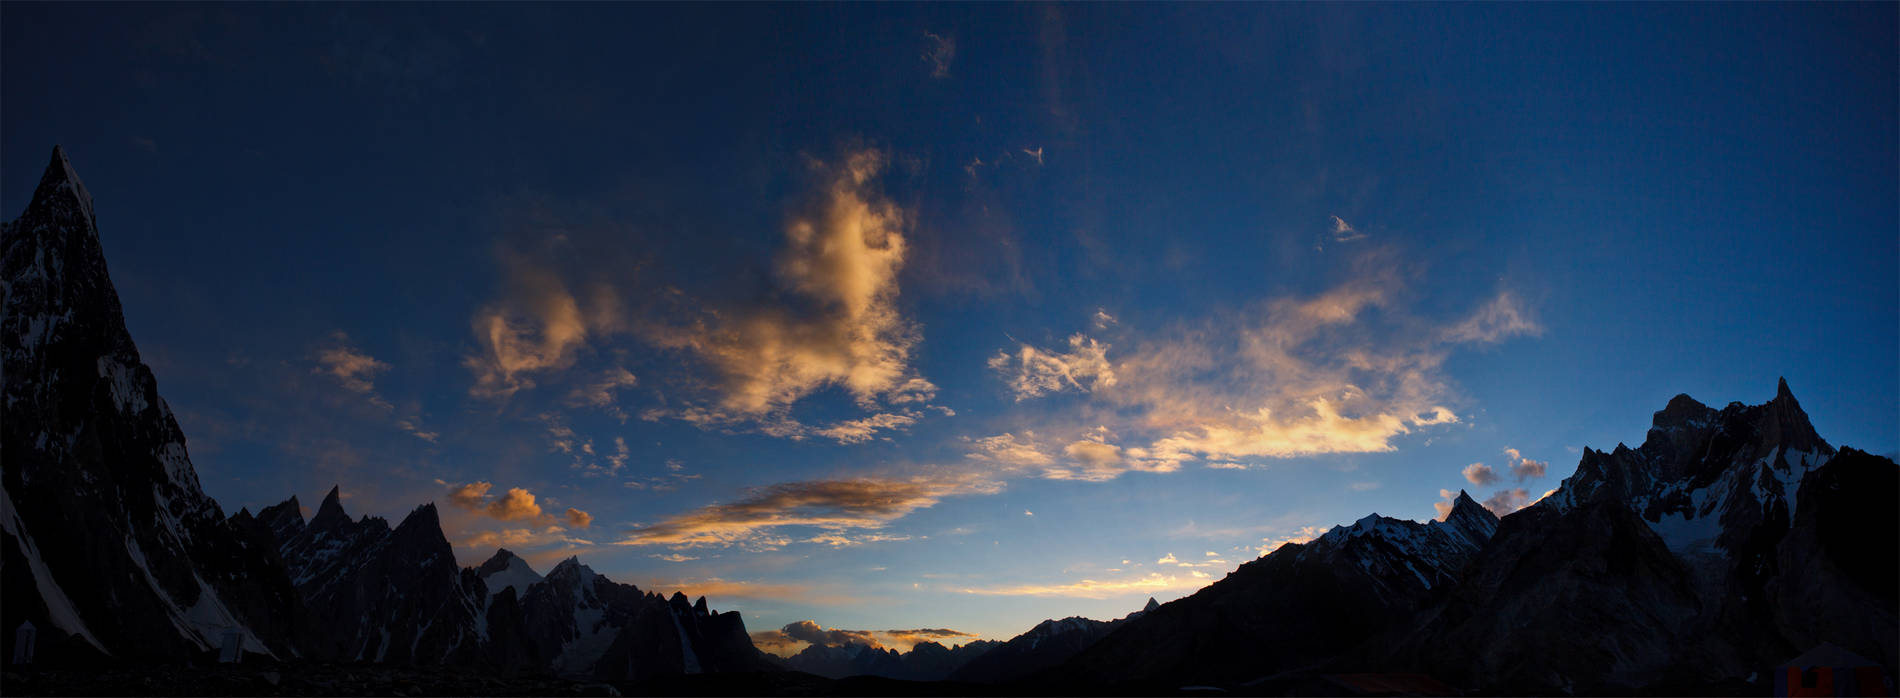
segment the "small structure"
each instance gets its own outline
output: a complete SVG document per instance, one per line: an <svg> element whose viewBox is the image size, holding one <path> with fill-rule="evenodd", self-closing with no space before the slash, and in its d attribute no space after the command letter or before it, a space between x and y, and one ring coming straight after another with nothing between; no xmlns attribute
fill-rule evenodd
<svg viewBox="0 0 1900 698"><path fill-rule="evenodd" d="M1892 677L1878 664L1830 643L1823 643L1776 668L1774 676L1774 695L1780 697L1812 696L1817 697L1850 696L1895 696L1895 688Z"/></svg>
<svg viewBox="0 0 1900 698"><path fill-rule="evenodd" d="M219 659L219 663L238 663L242 660L243 646L243 633L237 628L228 628L223 631Z"/></svg>
<svg viewBox="0 0 1900 698"><path fill-rule="evenodd" d="M17 665L30 665L34 659L37 628L29 621L25 621L16 630L14 648L10 664Z"/></svg>

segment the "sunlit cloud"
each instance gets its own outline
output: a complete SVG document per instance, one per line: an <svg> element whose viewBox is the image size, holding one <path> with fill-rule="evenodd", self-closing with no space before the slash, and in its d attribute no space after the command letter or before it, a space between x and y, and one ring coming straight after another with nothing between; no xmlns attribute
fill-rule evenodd
<svg viewBox="0 0 1900 698"><path fill-rule="evenodd" d="M1507 290L1499 293L1496 297L1463 320L1445 330L1444 335L1447 341L1469 343L1496 343L1515 336L1540 336L1543 329L1515 293Z"/></svg>
<svg viewBox="0 0 1900 698"><path fill-rule="evenodd" d="M1514 512L1530 504L1532 500L1528 491L1522 487L1498 491L1482 502L1483 506L1494 514L1501 517Z"/></svg>
<svg viewBox="0 0 1900 698"><path fill-rule="evenodd" d="M590 380L572 389L568 396L568 404L575 406L586 406L606 410L625 421L627 415L618 408L616 394L619 390L635 386L637 382L636 376L624 368L616 366L601 373Z"/></svg>
<svg viewBox="0 0 1900 698"><path fill-rule="evenodd" d="M459 485L449 484L447 499L453 506L482 514L497 521L510 522L526 522L545 528L556 528L557 516L544 511L534 494L525 488L511 487L499 496L491 496L492 482L477 481ZM558 518L574 528L587 528L594 518L585 511L569 508Z"/></svg>
<svg viewBox="0 0 1900 698"><path fill-rule="evenodd" d="M348 335L340 330L331 334L329 345L319 350L317 359L319 366L315 371L331 376L346 390L363 394L374 393L374 376L390 369L389 364L376 359L350 345Z"/></svg>
<svg viewBox="0 0 1900 698"><path fill-rule="evenodd" d="M1020 437L1012 433L1007 433L976 439L972 442L972 450L967 454L968 458L1011 466L1034 466L1047 465L1054 462L1054 457L1044 451L1034 443L1035 432L1026 432Z"/></svg>
<svg viewBox="0 0 1900 698"><path fill-rule="evenodd" d="M1449 350L1466 335L1407 318L1400 300L1408 296L1390 260L1369 251L1358 277L1317 295L1266 300L1241 312L1217 312L1199 320L1186 320L1118 348L1080 333L1070 337L1068 351L1056 352L1025 345L989 360L1018 401L1065 391L1088 394L1071 419L1099 420L1125 437L1073 445L1058 451L1034 447L1046 457L1069 456L1044 468L1051 477L1098 480L1133 471L1171 472L1192 461L1217 469L1245 469L1264 460L1331 454L1391 452L1399 438L1461 422L1447 403L1453 398L1443 367ZM1036 427L1060 434L1064 414L1038 419ZM1010 444L983 444L971 457L1001 461L988 452ZM1025 453L1018 462L1037 458Z"/></svg>
<svg viewBox="0 0 1900 698"><path fill-rule="evenodd" d="M1008 585L981 587L966 587L957 590L967 594L994 596L1021 596L1102 599L1138 595L1150 595L1161 592L1191 590L1201 588L1209 583L1210 575L1195 570L1183 575L1151 573L1144 576L1115 579L1085 579L1063 583Z"/></svg>
<svg viewBox="0 0 1900 698"><path fill-rule="evenodd" d="M586 528L590 527L593 520L593 516L587 512L570 507L566 509L563 515L563 519L570 528Z"/></svg>
<svg viewBox="0 0 1900 698"><path fill-rule="evenodd" d="M1000 352L989 360L988 366L999 373L1018 401L1071 389L1086 392L1097 386L1113 386L1118 379L1105 354L1110 347L1080 333L1069 337L1069 349L1066 353L1046 350L1022 343L1014 353Z"/></svg>
<svg viewBox="0 0 1900 698"><path fill-rule="evenodd" d="M1288 534L1274 537L1264 538L1256 550L1259 555L1265 555L1287 544L1304 544L1324 534L1327 529L1317 526L1304 526Z"/></svg>
<svg viewBox="0 0 1900 698"><path fill-rule="evenodd" d="M813 163L824 183L813 203L790 218L776 265L776 280L789 302L734 309L689 311L685 321L650 326L647 338L662 348L677 350L701 362L715 374L716 403L649 410L648 418L672 417L709 427L757 421L768 435L801 436L806 434L785 413L795 401L826 387L841 387L862 406L921 403L933 397L937 387L915 375L910 365L911 352L920 335L916 325L901 315L897 305L899 273L906 259L908 214L879 191L876 183L888 160L879 150L859 150L837 163Z"/></svg>
<svg viewBox="0 0 1900 698"><path fill-rule="evenodd" d="M794 540L779 530L789 527L812 527L839 536L853 530L875 530L918 509L934 506L943 497L972 494L992 494L1001 490L1001 483L985 477L967 475L943 478L866 478L783 483L758 489L741 500L728 504L713 504L629 531L619 545L664 545L682 548L709 546L773 550Z"/></svg>
<svg viewBox="0 0 1900 698"><path fill-rule="evenodd" d="M841 443L857 443L869 440L875 437L878 431L900 429L916 422L915 416L902 414L880 413L869 417L841 422L814 431L817 435L833 439Z"/></svg>
<svg viewBox="0 0 1900 698"><path fill-rule="evenodd" d="M757 631L750 634L754 645L763 651L787 658L812 645L835 647L850 644L864 645L873 648L909 652L917 643L930 642L951 646L979 638L976 634L944 628L926 628L895 630L851 630L826 628L814 621L807 620L791 623L778 630Z"/></svg>
<svg viewBox="0 0 1900 698"><path fill-rule="evenodd" d="M1545 476L1549 465L1545 462L1533 460L1522 456L1521 452L1514 448L1507 448L1503 450L1507 458L1510 474L1520 483L1528 479L1541 478Z"/></svg>
<svg viewBox="0 0 1900 698"><path fill-rule="evenodd" d="M522 390L535 387L534 375L566 369L574 363L577 351L584 346L591 332L609 331L624 323L617 294L604 285L595 286L585 313L580 300L553 270L520 256L505 255L503 261L509 268L510 291L503 299L479 310L471 322L480 350L464 358L464 364L476 377L469 394L482 398L505 399Z"/></svg>
<svg viewBox="0 0 1900 698"><path fill-rule="evenodd" d="M1491 466L1481 463L1473 463L1463 468L1462 473L1467 481L1474 485L1483 486L1493 484L1500 479L1495 470Z"/></svg>
<svg viewBox="0 0 1900 698"><path fill-rule="evenodd" d="M461 545L470 548L481 549L494 547L521 550L537 549L555 545L566 546L563 550L576 546L594 546L592 541L571 536L565 528L556 525L541 529L527 528L518 528L480 531L463 539Z"/></svg>

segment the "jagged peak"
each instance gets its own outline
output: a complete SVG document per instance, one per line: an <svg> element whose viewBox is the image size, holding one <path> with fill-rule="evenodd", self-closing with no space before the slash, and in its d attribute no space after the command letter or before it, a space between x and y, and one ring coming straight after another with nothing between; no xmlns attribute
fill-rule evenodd
<svg viewBox="0 0 1900 698"><path fill-rule="evenodd" d="M1778 384L1777 395L1775 400L1779 401L1784 399L1792 401L1794 398L1786 380L1785 376L1778 378Z"/></svg>
<svg viewBox="0 0 1900 698"><path fill-rule="evenodd" d="M1151 597L1142 609L1145 612L1151 612L1159 608L1161 606L1154 597Z"/></svg>
<svg viewBox="0 0 1900 698"><path fill-rule="evenodd" d="M93 210L93 199L76 172L62 146L55 145L47 168L35 193L36 203L43 197L50 197L62 191L71 193L79 211L89 224L97 222Z"/></svg>
<svg viewBox="0 0 1900 698"><path fill-rule="evenodd" d="M421 527L425 529L432 527L440 532L439 514L434 503L430 502L419 506L408 514L399 525L398 528Z"/></svg>
<svg viewBox="0 0 1900 698"><path fill-rule="evenodd" d="M339 523L348 523L350 520L340 502L340 485L335 485L327 494L322 501L315 515L310 522L311 526L324 525L333 525Z"/></svg>

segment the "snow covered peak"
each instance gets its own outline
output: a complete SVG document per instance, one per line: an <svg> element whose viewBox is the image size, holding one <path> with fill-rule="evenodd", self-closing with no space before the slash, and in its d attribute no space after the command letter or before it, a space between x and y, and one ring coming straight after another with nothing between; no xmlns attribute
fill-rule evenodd
<svg viewBox="0 0 1900 698"><path fill-rule="evenodd" d="M477 573L486 583L490 598L511 586L515 589L517 596L525 595L528 587L543 580L542 576L534 571L527 562L506 549L498 549L494 556L477 568Z"/></svg>
<svg viewBox="0 0 1900 698"><path fill-rule="evenodd" d="M1470 497L1465 491L1461 490L1454 502L1451 510L1443 521L1434 521L1427 525L1439 530L1465 544L1474 548L1480 547L1497 531L1498 519L1494 514Z"/></svg>

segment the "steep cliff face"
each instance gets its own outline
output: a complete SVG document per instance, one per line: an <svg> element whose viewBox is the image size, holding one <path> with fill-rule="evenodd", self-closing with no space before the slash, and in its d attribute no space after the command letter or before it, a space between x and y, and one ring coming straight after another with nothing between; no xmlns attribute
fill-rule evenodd
<svg viewBox="0 0 1900 698"><path fill-rule="evenodd" d="M0 232L0 391L0 448L5 464L0 480L0 605L8 622L31 621L42 630L41 653L96 652L123 658L177 659L218 648L227 632L237 632L246 651L286 658L297 657L298 601L282 565L245 532L248 520L228 521L217 503L203 492L178 425L126 329L117 293L107 272L92 197L57 147L28 207ZM11 652L11 627L0 641Z"/></svg>

